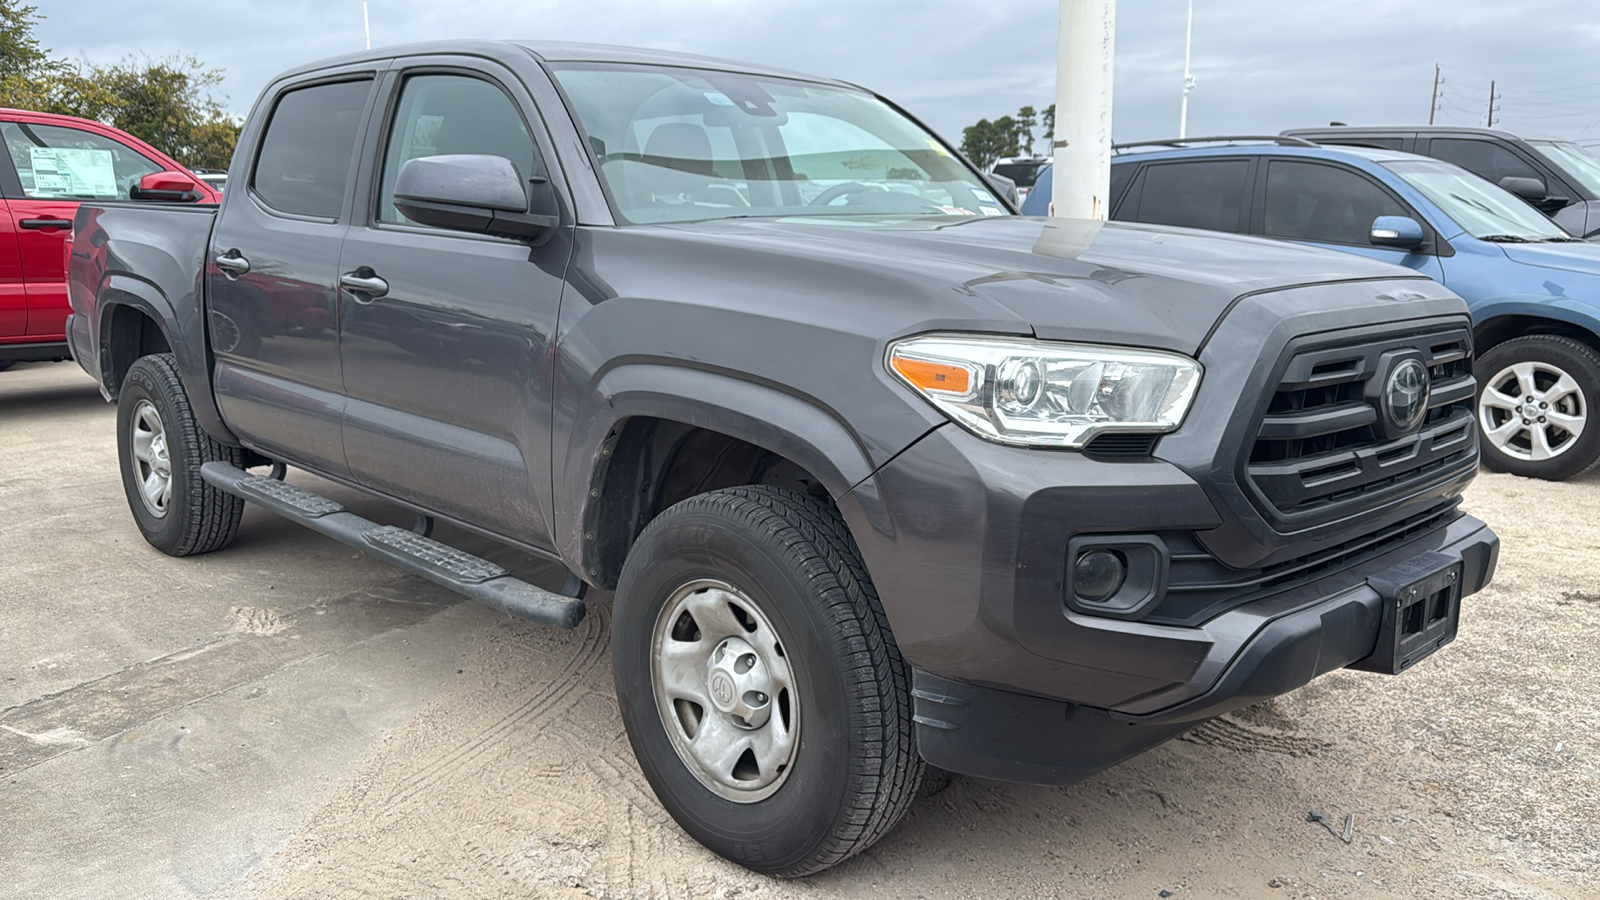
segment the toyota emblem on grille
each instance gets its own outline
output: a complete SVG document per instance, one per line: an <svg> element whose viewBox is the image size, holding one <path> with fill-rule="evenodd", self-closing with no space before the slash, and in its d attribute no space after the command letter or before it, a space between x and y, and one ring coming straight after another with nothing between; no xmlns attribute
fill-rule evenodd
<svg viewBox="0 0 1600 900"><path fill-rule="evenodd" d="M1421 361L1410 357L1401 361L1391 370L1386 380L1383 395L1383 408L1390 425L1399 432L1410 432L1420 424L1425 414L1430 391L1429 372Z"/></svg>

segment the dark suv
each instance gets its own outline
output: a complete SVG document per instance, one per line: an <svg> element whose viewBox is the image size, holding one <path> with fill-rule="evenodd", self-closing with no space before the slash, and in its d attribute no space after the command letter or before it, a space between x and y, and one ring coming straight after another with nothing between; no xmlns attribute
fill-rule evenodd
<svg viewBox="0 0 1600 900"><path fill-rule="evenodd" d="M1575 142L1517 135L1503 130L1446 126L1372 127L1334 126L1286 130L1282 133L1320 143L1362 146L1402 151L1449 161L1523 198L1575 236L1600 239L1600 160Z"/></svg>

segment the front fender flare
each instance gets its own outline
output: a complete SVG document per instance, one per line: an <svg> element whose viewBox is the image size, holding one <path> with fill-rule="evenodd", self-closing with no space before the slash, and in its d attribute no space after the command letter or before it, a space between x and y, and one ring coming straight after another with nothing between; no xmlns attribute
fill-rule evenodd
<svg viewBox="0 0 1600 900"><path fill-rule="evenodd" d="M859 436L834 413L817 402L763 384L711 371L651 362L619 366L606 373L595 385L588 411L580 411L555 483L557 531L561 556L586 575L591 575L590 540L583 530L594 491L609 464L610 444L628 419L647 417L669 420L725 434L787 458L815 477L844 510L847 521L855 517L843 501L855 486L869 478L877 468Z"/></svg>

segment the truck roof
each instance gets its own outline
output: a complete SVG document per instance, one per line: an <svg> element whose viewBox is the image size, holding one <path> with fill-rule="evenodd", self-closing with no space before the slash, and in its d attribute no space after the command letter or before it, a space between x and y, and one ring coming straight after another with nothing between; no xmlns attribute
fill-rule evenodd
<svg viewBox="0 0 1600 900"><path fill-rule="evenodd" d="M594 62L660 65L719 70L844 85L841 81L760 64L684 53L599 44L546 41L446 40L389 46L318 60L292 68L280 74L276 80L369 60L383 60L397 57L450 54L464 54L496 59L529 55L546 62Z"/></svg>

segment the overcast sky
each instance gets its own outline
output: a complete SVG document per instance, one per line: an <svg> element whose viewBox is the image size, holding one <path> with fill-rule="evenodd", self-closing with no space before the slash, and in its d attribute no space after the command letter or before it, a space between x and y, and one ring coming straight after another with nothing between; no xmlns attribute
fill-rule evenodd
<svg viewBox="0 0 1600 900"><path fill-rule="evenodd" d="M1443 0L1429 4L1387 0L1195 0L1192 70L1199 81L1190 98L1189 134L1273 133L1293 125L1426 123L1436 62L1443 67L1439 123L1483 126L1492 78L1497 82L1497 125L1543 134L1600 142L1600 6L1592 0ZM373 46L455 37L569 40L642 46L750 60L853 81L886 94L958 142L963 125L1054 101L1058 2L1053 0L369 0ZM194 55L225 72L226 107L243 116L268 78L284 68L363 47L361 0L31 0L46 17L38 36L57 55L110 63L128 55ZM1169 137L1177 134L1186 0L1119 0L1117 21L1114 135L1120 141Z"/></svg>

